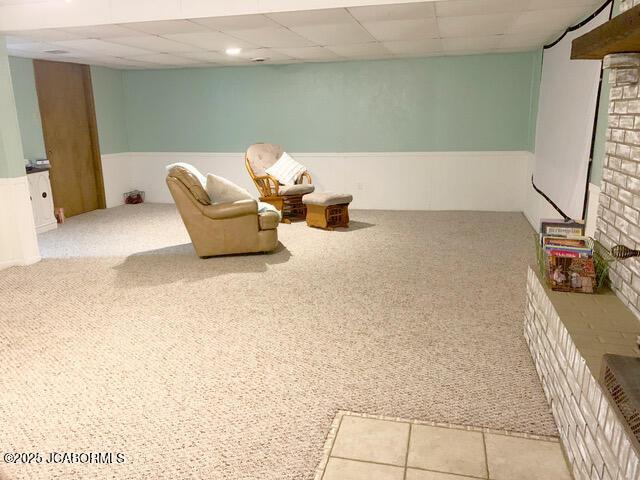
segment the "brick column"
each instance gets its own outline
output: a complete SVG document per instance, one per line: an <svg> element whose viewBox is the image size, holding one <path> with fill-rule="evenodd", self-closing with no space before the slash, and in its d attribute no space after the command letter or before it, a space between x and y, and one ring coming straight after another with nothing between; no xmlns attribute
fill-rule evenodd
<svg viewBox="0 0 640 480"><path fill-rule="evenodd" d="M622 13L636 5L640 4L640 0L622 0L620 4L620 12Z"/></svg>
<svg viewBox="0 0 640 480"><path fill-rule="evenodd" d="M604 57L603 68L610 69L609 81L611 85L606 150L603 172L602 187L599 203L595 237L608 249L617 244L623 244L633 248L640 248L640 99L638 82L640 78L640 53L615 54ZM631 310L640 318L640 263L637 258L617 262L611 267L610 276L614 291Z"/></svg>

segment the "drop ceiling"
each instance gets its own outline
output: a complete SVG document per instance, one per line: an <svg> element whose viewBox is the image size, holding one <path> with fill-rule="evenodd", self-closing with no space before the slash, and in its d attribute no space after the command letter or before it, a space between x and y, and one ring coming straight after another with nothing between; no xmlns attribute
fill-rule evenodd
<svg viewBox="0 0 640 480"><path fill-rule="evenodd" d="M180 19L90 26L12 31L5 31L9 53L14 56L84 63L124 69L137 69L245 65L261 59L263 64L284 64L304 62L317 62L526 51L539 47L557 36L566 28L587 17L602 4L602 0L441 0L430 2L420 2L233 16ZM238 56L225 55L225 50L232 47L242 48ZM0 0L0 6L21 2L17 0Z"/></svg>

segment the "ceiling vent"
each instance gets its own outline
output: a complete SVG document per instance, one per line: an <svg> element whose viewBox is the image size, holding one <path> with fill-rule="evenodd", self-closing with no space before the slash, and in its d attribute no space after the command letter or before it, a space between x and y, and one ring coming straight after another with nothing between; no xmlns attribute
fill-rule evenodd
<svg viewBox="0 0 640 480"><path fill-rule="evenodd" d="M268 60L268 58L264 57L255 57L257 58L253 58L252 57L251 62L257 63L261 63L264 62Z"/></svg>
<svg viewBox="0 0 640 480"><path fill-rule="evenodd" d="M42 52L48 54L57 55L67 54L70 52L63 50L49 50Z"/></svg>

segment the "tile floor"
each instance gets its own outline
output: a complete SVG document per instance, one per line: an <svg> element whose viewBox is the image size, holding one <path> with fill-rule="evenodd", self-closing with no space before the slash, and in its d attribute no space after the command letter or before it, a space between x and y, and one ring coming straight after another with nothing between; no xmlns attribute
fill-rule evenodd
<svg viewBox="0 0 640 480"><path fill-rule="evenodd" d="M322 480L457 480L481 479L502 480L572 480L560 444L556 438L514 434L477 428L385 418L342 412L336 416L325 447L325 458L320 464L316 478Z"/></svg>

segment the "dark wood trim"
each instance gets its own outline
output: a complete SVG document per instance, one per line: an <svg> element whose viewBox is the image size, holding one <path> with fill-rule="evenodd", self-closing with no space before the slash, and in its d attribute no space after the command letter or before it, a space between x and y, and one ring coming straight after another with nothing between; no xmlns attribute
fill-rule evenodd
<svg viewBox="0 0 640 480"><path fill-rule="evenodd" d="M95 172L99 208L103 209L106 208L106 198L104 186L103 172L102 167L96 116L91 75L90 66L86 65L82 65L83 69L83 76L84 90L87 107L87 116L89 120L89 126L91 138L93 161Z"/></svg>
<svg viewBox="0 0 640 480"><path fill-rule="evenodd" d="M606 55L616 53L623 53L640 52L640 4L617 16L591 31L573 40L571 56L572 59L587 59L596 60L603 59Z"/></svg>
<svg viewBox="0 0 640 480"><path fill-rule="evenodd" d="M61 66L67 66L76 68L80 72L82 92L77 93L81 95L88 131L88 140L90 151L90 162L93 169L93 178L95 185L94 208L106 208L106 200L99 142L90 67L87 65L36 59L33 61L36 91L38 98L38 104L41 114L44 140L47 157L51 159L52 151L47 125L47 119L44 113L46 109L42 102L47 95L46 84L47 78L43 76L48 64L57 64ZM52 182L53 193L55 202L56 193ZM52 161L52 171L55 170L55 161Z"/></svg>

